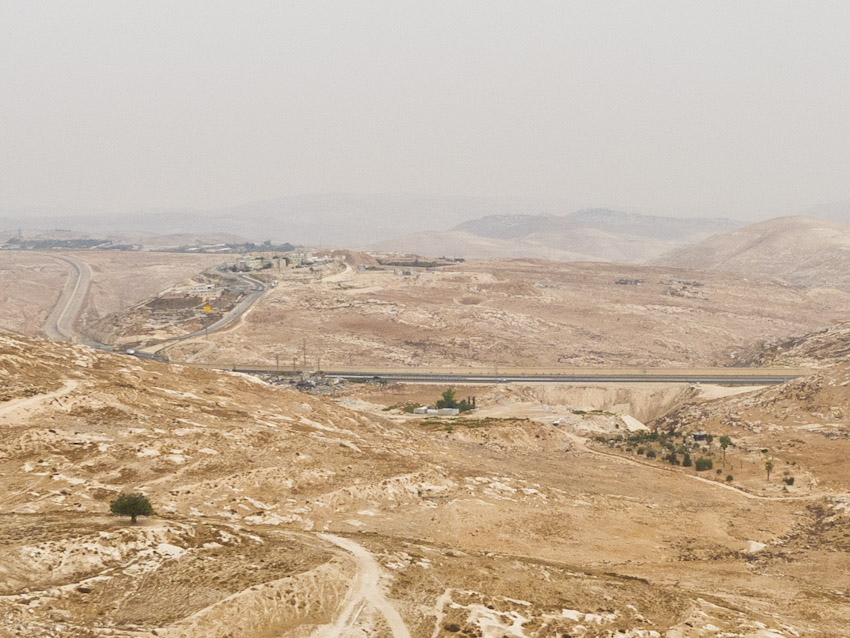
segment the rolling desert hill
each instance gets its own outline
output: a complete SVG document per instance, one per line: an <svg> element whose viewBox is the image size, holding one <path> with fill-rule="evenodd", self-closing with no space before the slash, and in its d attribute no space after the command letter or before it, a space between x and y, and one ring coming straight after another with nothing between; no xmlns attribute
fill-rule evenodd
<svg viewBox="0 0 850 638"><path fill-rule="evenodd" d="M850 310L850 294L837 290L803 289L775 280L752 278L745 280L734 274L600 263L572 263L526 260L469 261L432 268L399 268L357 269L332 263L313 269L287 269L264 276L278 281L237 325L225 331L169 347L167 355L176 361L263 366L275 365L276 356L287 367L296 359L299 366L360 366L360 370L393 367L515 367L640 366L726 366L734 363L738 353L760 340L808 332L840 319ZM125 315L113 317L119 341L129 347L154 342L161 335L153 330L138 332L139 322L129 309Z"/></svg>
<svg viewBox="0 0 850 638"><path fill-rule="evenodd" d="M838 637L850 621L846 591L841 582L849 561L841 532L847 509L847 481L797 447L796 485L788 492L745 471L739 483L630 457L587 440L595 427L611 433L623 427L615 414L570 412L557 425L520 416L419 421L390 406L358 410L240 375L180 367L20 337L0 336L0 425L5 430L0 449L0 636L248 638L321 636L395 638L497 637L540 638L559 636L658 638L662 636L747 638ZM139 491L149 496L158 514L135 525L107 515L109 501L122 491ZM730 462L756 466L769 435L754 432L729 453ZM499 396L482 391L482 400L497 409Z"/></svg>
<svg viewBox="0 0 850 638"><path fill-rule="evenodd" d="M740 224L728 219L695 218L686 219L652 216L601 209L584 209L565 215L543 214L534 215L524 214L490 215L465 222L448 231L433 231L408 234L398 238L374 244L370 248L375 250L405 252L431 256L452 256L468 258L496 258L517 257L542 258L569 261L610 261L628 263L641 263L684 244L692 243Z"/></svg>
<svg viewBox="0 0 850 638"><path fill-rule="evenodd" d="M827 328L793 337L776 339L756 344L748 351L741 353L739 360L742 365L771 366L802 366L810 368L824 368L843 363L850 362L850 322L841 322Z"/></svg>
<svg viewBox="0 0 850 638"><path fill-rule="evenodd" d="M652 261L656 265L703 270L721 270L737 272L743 275L760 275L780 278L797 285L812 287L831 287L850 291L850 226L839 222L806 217L779 217L713 236L694 245L677 249Z"/></svg>

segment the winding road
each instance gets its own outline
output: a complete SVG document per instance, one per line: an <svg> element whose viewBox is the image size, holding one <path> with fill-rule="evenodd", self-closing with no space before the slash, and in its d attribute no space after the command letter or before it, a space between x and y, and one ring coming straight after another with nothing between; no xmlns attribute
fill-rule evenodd
<svg viewBox="0 0 850 638"><path fill-rule="evenodd" d="M206 328L188 334L166 339L152 346L145 348L143 352L151 355L161 352L172 345L200 337L207 336L211 333L221 331L240 319L246 314L268 289L267 285L263 282L248 275L236 274L235 277L250 285L249 292L226 315Z"/></svg>
<svg viewBox="0 0 850 638"><path fill-rule="evenodd" d="M68 255L50 255L50 257L63 262L69 266L69 275L57 301L41 328L51 340L78 342L97 349L112 350L110 346L89 339L75 330L75 325L83 309L92 282L92 271L89 265L78 258ZM242 317L261 297L268 288L266 284L259 280L244 274L237 274L232 276L246 284L250 291L230 312L209 327L189 334L167 339L147 349L141 356L150 356L175 343L206 335L224 329Z"/></svg>

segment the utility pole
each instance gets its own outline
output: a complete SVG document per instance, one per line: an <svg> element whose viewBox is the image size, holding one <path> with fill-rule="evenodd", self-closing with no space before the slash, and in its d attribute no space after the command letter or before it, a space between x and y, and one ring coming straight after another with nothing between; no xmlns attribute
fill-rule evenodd
<svg viewBox="0 0 850 638"><path fill-rule="evenodd" d="M317 372L320 372L321 370L321 360L320 356L317 356Z"/></svg>
<svg viewBox="0 0 850 638"><path fill-rule="evenodd" d="M307 366L307 353L306 338L303 338L302 342L303 364L303 365L306 370Z"/></svg>
<svg viewBox="0 0 850 638"><path fill-rule="evenodd" d="M279 372L280 372L280 355L278 354L275 355L276 365L276 371Z"/></svg>

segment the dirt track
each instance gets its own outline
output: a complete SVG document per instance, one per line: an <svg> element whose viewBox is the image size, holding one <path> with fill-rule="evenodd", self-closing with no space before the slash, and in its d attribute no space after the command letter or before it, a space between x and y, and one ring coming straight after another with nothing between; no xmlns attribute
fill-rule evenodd
<svg viewBox="0 0 850 638"><path fill-rule="evenodd" d="M371 554L364 548L351 540L328 534L320 534L321 538L343 549L354 557L358 570L357 576L351 584L350 592L339 615L330 627L321 628L312 635L316 638L342 638L349 635L355 635L354 627L364 605L369 604L385 619L391 631L393 638L410 638L410 633L397 610L386 598L381 588L379 581L382 570Z"/></svg>

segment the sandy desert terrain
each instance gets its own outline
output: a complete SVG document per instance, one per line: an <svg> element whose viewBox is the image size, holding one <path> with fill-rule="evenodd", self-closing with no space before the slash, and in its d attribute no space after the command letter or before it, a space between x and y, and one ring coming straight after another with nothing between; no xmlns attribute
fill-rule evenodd
<svg viewBox="0 0 850 638"><path fill-rule="evenodd" d="M830 367L850 360L850 323L842 322L823 329L799 335L757 342L746 352L741 354L741 362L746 365L763 366L777 365L782 366L804 366L810 368Z"/></svg>
<svg viewBox="0 0 850 638"><path fill-rule="evenodd" d="M683 246L653 260L652 264L706 270L721 270L741 273L745 276L757 275L778 277L795 284L811 287L833 287L850 291L850 276L847 271L850 263L850 225L830 220L799 216L775 218L712 236L696 244Z"/></svg>
<svg viewBox="0 0 850 638"><path fill-rule="evenodd" d="M517 386L476 389L480 413L449 421L413 419L393 404L435 397L443 387L365 386L322 399L243 376L169 365L7 335L0 340L2 514L0 518L0 636L258 636L513 637L573 636L790 638L794 636L841 636L850 621L847 542L848 476L820 457L825 445L846 444L849 401L839 388L844 372L818 382L831 393L783 412L783 401L801 390L794 384L751 393L694 388L592 389ZM635 414L677 430L678 409L700 414L727 414L725 405L767 410L776 428L755 425L741 407L729 421L696 421L708 430L730 433L737 444L727 452L729 466L761 456L763 446L781 463L792 460L797 483L782 490L779 470L770 480L742 476L734 481L646 458L595 440L644 431ZM136 525L107 516L108 502L121 490L143 490L159 514ZM830 427L797 434L797 417L817 421L828 407ZM721 464L716 440L709 454Z"/></svg>
<svg viewBox="0 0 850 638"><path fill-rule="evenodd" d="M733 366L739 352L756 342L822 328L844 317L850 308L850 294L832 289L806 289L772 279L744 278L736 274L605 264L503 260L473 261L431 269L359 270L334 264L314 271L291 269L268 276L279 281L234 329L170 348L167 355L178 361L274 366L278 355L282 366L316 367L351 366L357 367L450 366L495 368L499 366L569 367L574 366ZM151 335L137 335L140 341L150 340Z"/></svg>
<svg viewBox="0 0 850 638"><path fill-rule="evenodd" d="M38 334L47 317L57 300L68 276L67 267L64 263L41 254L13 252L0 252L0 330L32 335Z"/></svg>

